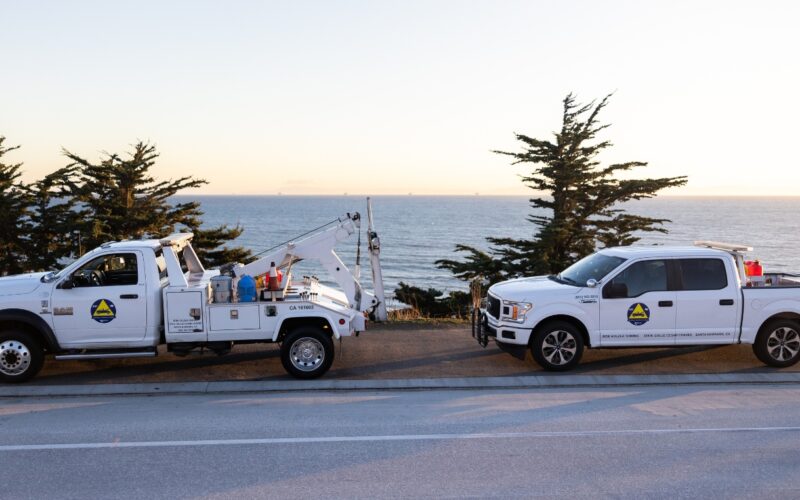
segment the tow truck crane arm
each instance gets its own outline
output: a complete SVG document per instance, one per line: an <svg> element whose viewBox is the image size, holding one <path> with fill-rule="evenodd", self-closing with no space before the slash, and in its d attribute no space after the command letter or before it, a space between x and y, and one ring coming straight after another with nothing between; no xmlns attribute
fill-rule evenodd
<svg viewBox="0 0 800 500"><path fill-rule="evenodd" d="M267 274L273 261L278 269L284 269L301 260L316 260L324 267L334 281L340 286L348 301L350 307L362 312L370 313L374 320L385 321L387 315L382 281L375 281L382 279L379 257L379 246L374 250L371 242L378 237L370 227L370 260L373 276L375 293L366 292L358 280L334 251L335 246L360 229L361 218L359 213L348 214L319 229L296 240L287 242L270 249L256 260L245 265L239 264L233 267L233 271L237 278L247 275L254 276Z"/></svg>

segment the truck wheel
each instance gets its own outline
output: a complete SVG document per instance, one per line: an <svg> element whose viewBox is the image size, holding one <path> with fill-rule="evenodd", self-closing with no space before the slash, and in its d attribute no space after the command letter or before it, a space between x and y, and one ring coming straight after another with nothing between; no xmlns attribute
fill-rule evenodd
<svg viewBox="0 0 800 500"><path fill-rule="evenodd" d="M281 360L284 367L287 372L297 378L304 379L311 379L319 377L328 371L334 359L334 344L330 336L318 328L306 326L295 329L285 337L281 347Z"/></svg>
<svg viewBox="0 0 800 500"><path fill-rule="evenodd" d="M32 378L41 370L44 360L43 350L37 341L28 333L16 331L2 331L0 335L0 381L16 383L27 381Z"/></svg>
<svg viewBox="0 0 800 500"><path fill-rule="evenodd" d="M579 362L582 355L584 344L582 335L572 324L561 321L552 321L537 329L532 340L531 348L532 354L537 363L546 370L553 371L565 371L574 368Z"/></svg>
<svg viewBox="0 0 800 500"><path fill-rule="evenodd" d="M754 352L758 359L769 366L780 367L786 367L796 364L800 358L800 325L794 320L775 320L764 325L759 332L753 345Z"/></svg>

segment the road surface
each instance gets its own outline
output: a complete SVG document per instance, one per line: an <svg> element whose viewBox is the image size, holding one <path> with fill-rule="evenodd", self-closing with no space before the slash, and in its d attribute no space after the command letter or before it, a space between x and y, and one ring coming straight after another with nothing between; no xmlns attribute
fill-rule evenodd
<svg viewBox="0 0 800 500"><path fill-rule="evenodd" d="M800 498L800 385L736 386L673 386L521 391L428 391L344 392L250 395L65 398L61 399L0 399L0 498L33 498L352 498L543 497Z"/></svg>

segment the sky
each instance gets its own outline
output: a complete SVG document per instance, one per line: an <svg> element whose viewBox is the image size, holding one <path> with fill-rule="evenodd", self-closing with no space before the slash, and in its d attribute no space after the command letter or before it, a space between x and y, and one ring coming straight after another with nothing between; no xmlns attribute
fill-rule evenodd
<svg viewBox="0 0 800 500"><path fill-rule="evenodd" d="M634 176L689 176L689 185L666 192L675 195L794 195L800 182L800 165L794 150L800 113L799 2L679 1L375 1L66 1L0 1L0 132L9 144L22 146L4 159L24 163L25 180L32 181L66 164L62 148L94 161L105 152L123 152L140 139L153 142L161 154L153 173L160 179L194 175L209 181L197 194L452 194L517 195L530 193L518 177L531 168L513 164L491 150L519 151L515 132L545 139L560 126L562 97L573 91L583 102L615 93L600 119L612 125L603 136L615 145L600 158L605 162L648 161L650 166L633 172Z"/></svg>

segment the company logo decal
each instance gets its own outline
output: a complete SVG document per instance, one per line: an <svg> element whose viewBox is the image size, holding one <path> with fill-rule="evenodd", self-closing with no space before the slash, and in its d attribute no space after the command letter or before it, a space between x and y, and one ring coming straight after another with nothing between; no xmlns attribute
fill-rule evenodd
<svg viewBox="0 0 800 500"><path fill-rule="evenodd" d="M627 314L627 318L628 322L636 326L642 325L648 322L650 318L650 311L647 305L640 303L635 303L629 307Z"/></svg>
<svg viewBox="0 0 800 500"><path fill-rule="evenodd" d="M108 323L116 317L116 308L113 302L107 299L99 299L93 303L90 310L92 319L100 323Z"/></svg>

